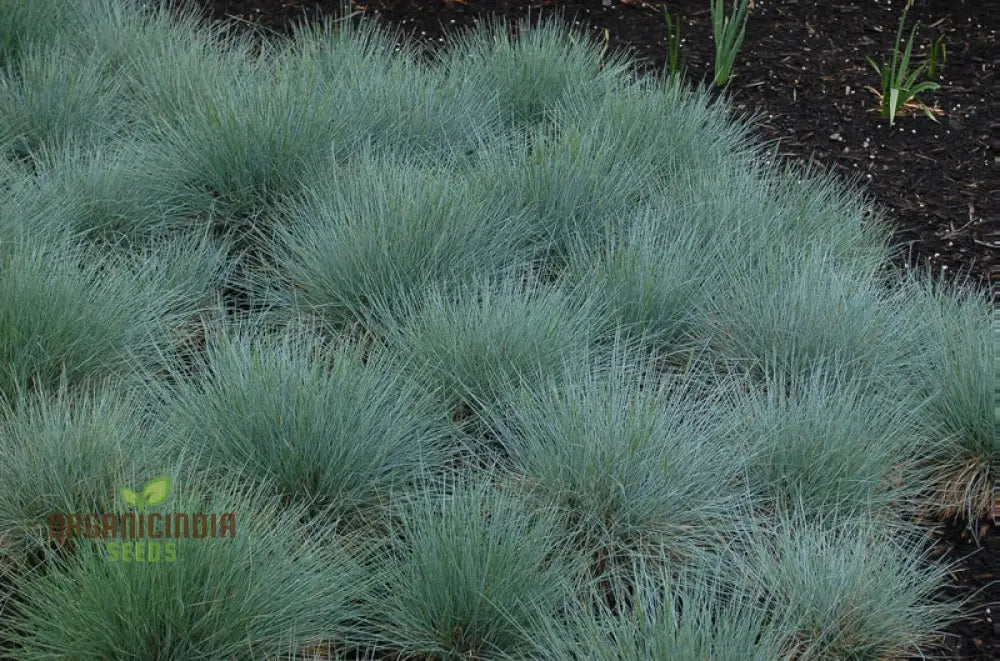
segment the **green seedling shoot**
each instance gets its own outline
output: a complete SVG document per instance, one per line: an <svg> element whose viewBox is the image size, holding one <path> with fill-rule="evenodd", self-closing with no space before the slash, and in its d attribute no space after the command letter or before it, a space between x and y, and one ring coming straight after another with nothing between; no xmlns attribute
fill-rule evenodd
<svg viewBox="0 0 1000 661"><path fill-rule="evenodd" d="M909 70L917 24L912 30L902 53L898 50L901 43L906 17L912 4L910 0L904 8L893 45L891 61L880 66L870 57L866 58L868 62L881 77L881 91L872 89L880 99L879 112L888 118L891 127L895 117L905 105L912 102L933 120L937 121L930 109L915 97L923 92L937 89L941 86L931 80L920 80L929 67L926 62L912 71Z"/></svg>

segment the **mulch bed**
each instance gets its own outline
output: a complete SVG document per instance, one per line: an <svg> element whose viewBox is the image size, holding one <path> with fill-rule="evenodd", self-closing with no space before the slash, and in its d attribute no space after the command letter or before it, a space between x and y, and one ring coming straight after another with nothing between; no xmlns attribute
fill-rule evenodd
<svg viewBox="0 0 1000 661"><path fill-rule="evenodd" d="M897 118L894 127L871 110L878 102L867 86L878 86L877 75L864 60L867 55L881 63L891 51L903 0L756 0L730 89L736 111L763 113L757 133L762 140L779 142L779 152L791 161L817 166L860 181L894 226L894 241L903 248L896 265L902 269L929 266L936 277L969 276L974 284L985 288L992 270L999 276L997 254L1000 249L1000 106L997 77L1000 8L987 0L916 0L906 28L919 21L916 56L922 61L925 44L943 34L949 52L939 79L943 88L921 96L927 104L943 112L936 123L921 113ZM493 14L516 19L559 11L602 44L627 51L659 72L666 67L667 35L662 2L649 3L638 0L597 0L573 2L506 0L354 0L352 11L379 19L433 51L450 31L469 27ZM945 529L936 547L947 561L961 560L955 579L957 594L974 594L967 619L951 627L948 659L1000 659L1000 582L1000 532L987 525L978 543L959 526ZM341 14L341 0L196 0L214 20L229 22L235 29L287 33L294 22ZM669 0L667 7L682 23L682 54L691 80L711 79L714 56L708 0Z"/></svg>

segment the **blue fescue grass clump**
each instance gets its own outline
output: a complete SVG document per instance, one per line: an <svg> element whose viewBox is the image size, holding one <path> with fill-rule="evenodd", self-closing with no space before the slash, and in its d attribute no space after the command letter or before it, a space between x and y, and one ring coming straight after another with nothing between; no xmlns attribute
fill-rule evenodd
<svg viewBox="0 0 1000 661"><path fill-rule="evenodd" d="M183 241L161 251L150 250L135 254L96 254L67 239L30 245L17 241L0 242L0 277L6 283L0 294L0 399L15 397L19 391L53 387L64 377L72 386L111 374L121 376L160 365L172 342L203 303L211 286L206 280L219 272L213 245Z"/></svg>
<svg viewBox="0 0 1000 661"><path fill-rule="evenodd" d="M455 157L472 150L502 128L499 90L474 87L466 77L448 75L442 67L428 67L422 62L414 45L373 22L364 21L356 25L349 20L325 21L297 27L294 42L287 47L281 46L276 59L282 70L292 75L304 71L315 72L324 94L339 101L339 108L349 109L350 123L347 132L331 136L338 148L347 149L352 141L370 141L379 148Z"/></svg>
<svg viewBox="0 0 1000 661"><path fill-rule="evenodd" d="M693 90L678 86L666 85L654 79L642 78L629 85L622 85L608 93L595 95L585 85L565 92L552 112L549 125L585 126L616 146L631 161L644 165L642 176L650 189L655 191L664 184L685 173L705 175L724 167L727 172L736 171L735 163L744 163L761 151L750 138L751 118L742 118L735 122L726 104L711 100L706 87Z"/></svg>
<svg viewBox="0 0 1000 661"><path fill-rule="evenodd" d="M510 214L508 208L495 204L477 187L441 166L418 164L368 148L352 164L333 169L320 186L287 207L286 220L277 226L266 256L275 268L265 272L258 288L275 291L279 304L318 315L335 331L359 325L372 333L385 315L404 312L432 286L448 290L475 278L496 275L529 261L535 238L523 215Z"/></svg>
<svg viewBox="0 0 1000 661"><path fill-rule="evenodd" d="M385 557L379 581L383 595L372 606L376 609L373 618L388 648L405 654L447 659L478 658L524 658L538 652L545 627L550 627L578 579L580 562L559 543L557 515L519 496L516 491L468 478L457 478L419 494L395 512L397 533L404 542Z"/></svg>
<svg viewBox="0 0 1000 661"><path fill-rule="evenodd" d="M756 390L737 407L739 433L753 449L748 462L748 478L763 507L786 514L797 511L815 519L837 514L894 518L900 508L911 505L922 484L919 469L925 458L914 440L920 431L912 415L926 403L902 387L887 391L872 388L870 382L819 366L788 384L778 374L769 374L764 387Z"/></svg>
<svg viewBox="0 0 1000 661"><path fill-rule="evenodd" d="M790 627L773 616L773 606L767 600L767 596L751 588L734 592L707 573L687 571L675 575L665 568L651 569L638 560L631 574L640 578L633 584L615 580L609 583L611 592L622 606L614 609L608 604L607 595L596 589L566 625L545 633L546 658L569 661L583 657L600 661L640 661L648 659L699 659L771 661L791 658L786 637Z"/></svg>
<svg viewBox="0 0 1000 661"><path fill-rule="evenodd" d="M784 514L753 536L749 544L729 557L720 575L738 589L754 585L774 607L772 615L790 634L789 650L795 658L826 659L903 657L940 642L937 634L957 613L955 602L936 599L947 582L948 567L927 562L928 537L927 533L861 516L831 515L823 519L810 521L801 511Z"/></svg>
<svg viewBox="0 0 1000 661"><path fill-rule="evenodd" d="M517 25L517 39L512 39L509 25L496 21L478 25L472 31L454 34L447 49L438 57L438 64L450 77L464 81L480 97L496 97L503 123L512 127L528 126L550 120L549 116L570 93L585 93L592 102L598 100L606 90L617 87L630 70L629 60L617 54L602 59L602 51L580 31L568 31L559 16L555 21L551 16L533 23L528 19L522 19Z"/></svg>
<svg viewBox="0 0 1000 661"><path fill-rule="evenodd" d="M973 527L986 514L998 470L988 308L979 295L889 273L890 229L863 194L823 173L789 167L751 138L755 118L738 118L707 90L636 75L630 63L554 22L487 25L429 59L373 22L345 20L298 26L295 40L242 38L202 22L197 10L129 0L0 0L0 161L0 473L0 538L0 655L18 658L352 658L397 655L442 658L890 658L927 648L958 608L939 597L947 570L926 556L921 520L957 516ZM175 507L239 510L242 522L237 540L183 540L175 563L112 562L89 542L46 551L45 517L58 509L125 509L122 492L158 474L176 479Z"/></svg>
<svg viewBox="0 0 1000 661"><path fill-rule="evenodd" d="M13 615L9 625L9 652L20 659L83 658L152 658L165 659L274 658L290 648L295 651L330 640L342 641L360 612L356 604L366 597L370 579L358 560L362 555L347 541L300 522L301 508L287 508L265 493L217 480L175 479L166 513L235 514L235 537L174 538L161 542L123 540L113 544L145 544L144 561L124 561L119 545L116 560L109 560L105 540L80 540L77 551L45 571L24 576L12 604ZM155 563L149 547L173 542L174 561L169 561L166 549Z"/></svg>
<svg viewBox="0 0 1000 661"><path fill-rule="evenodd" d="M349 130L350 117L345 114L337 99L324 94L316 77L282 76L265 61L250 62L242 76L228 78L217 86L199 89L199 97L179 109L174 122L157 124L150 149L180 176L184 193L203 204L202 214L217 213L216 222L221 229L241 236L248 231L249 223L266 212L285 195L297 192L300 178L312 168L321 167L331 156L331 142Z"/></svg>
<svg viewBox="0 0 1000 661"><path fill-rule="evenodd" d="M446 461L449 442L449 419L431 397L407 379L406 373L391 362L392 358L354 346L330 347L302 332L268 334L252 327L233 330L210 339L193 378L180 377L174 385L157 389L166 407L164 419L174 452L182 455L190 447L189 461L211 465L221 474L231 473L244 482L263 485L280 495L338 519L349 520L374 511L387 493L412 487L421 471L433 471Z"/></svg>
<svg viewBox="0 0 1000 661"><path fill-rule="evenodd" d="M0 571L3 564L23 570L32 554L47 548L50 516L55 513L101 512L113 505L113 496L121 485L133 482L144 468L156 462L158 442L149 431L150 402L137 393L123 393L111 383L105 383L90 392L71 392L64 381L54 389L19 395L14 403L0 402L0 458L5 476L0 491L0 528L3 532L0 547Z"/></svg>
<svg viewBox="0 0 1000 661"><path fill-rule="evenodd" d="M123 116L120 81L103 76L100 54L83 60L67 46L51 46L46 48L29 47L17 62L0 71L0 141L5 147L4 156L24 158L44 147L59 147L72 139L90 144L98 144L123 129L115 120Z"/></svg>
<svg viewBox="0 0 1000 661"><path fill-rule="evenodd" d="M202 8L189 0L168 4L143 0L82 0L68 25L60 31L59 38L84 58L99 55L106 78L123 80L130 100L143 88L154 93L163 93L150 78L140 82L134 75L138 73L133 67L141 62L151 66L156 59L159 67L179 64L173 57L199 54L203 57L198 70L203 73L208 64L220 64L219 49L247 43L242 39L227 39L223 28L204 21ZM177 77L190 76L189 80L199 80L194 69L175 73ZM129 113L134 120L140 113ZM191 59L186 63L194 64L197 60Z"/></svg>
<svg viewBox="0 0 1000 661"><path fill-rule="evenodd" d="M529 230L537 243L536 257L545 261L547 270L557 272L566 264L573 240L597 240L604 230L606 222L638 207L648 194L643 177L648 166L646 161L634 154L625 155L609 142L601 131L591 126L580 124L557 128L545 125L528 130L507 149L498 149L484 157L473 171L471 178L485 188L486 199L493 200L496 206L509 209L508 214L522 214L529 224Z"/></svg>
<svg viewBox="0 0 1000 661"><path fill-rule="evenodd" d="M73 144L58 148L41 150L34 155L35 178L18 190L18 198L5 205L10 213L17 213L25 224L40 224L84 237L89 241L110 244L130 243L143 244L175 234L198 222L191 214L190 206L179 192L182 182L177 171L163 166L148 150L148 141L126 138L90 149Z"/></svg>
<svg viewBox="0 0 1000 661"><path fill-rule="evenodd" d="M708 258L702 248L703 232L687 222L687 218L667 205L653 203L642 208L627 221L608 228L600 241L576 239L570 253L570 277L593 290L595 296L608 302L616 322L632 336L648 343L664 354L681 351L694 346L692 314L719 285L722 271L720 260Z"/></svg>
<svg viewBox="0 0 1000 661"><path fill-rule="evenodd" d="M746 505L747 492L742 488L743 452L726 432L727 391L720 388L710 400L693 396L700 391L697 379L660 374L648 359L638 358L627 348L613 352L601 367L588 374L573 373L571 378L544 382L510 390L493 420L495 437L511 459L512 468L530 488L567 517L566 540L578 548L597 552L597 571L609 571L625 557L641 554L650 559L666 557L687 561L700 557L712 547L724 522Z"/></svg>
<svg viewBox="0 0 1000 661"><path fill-rule="evenodd" d="M109 69L117 68L124 84L136 129L149 130L161 125L175 126L187 116L191 105L207 104L232 88L234 78L241 76L252 59L252 47L248 39L224 33L222 28L202 21L200 12L191 7L167 13L162 9L155 12L119 11L122 6L117 0L103 0L109 4L106 11L88 14L89 23L80 30L79 47L83 52L104 52Z"/></svg>
<svg viewBox="0 0 1000 661"><path fill-rule="evenodd" d="M1000 472L1000 436L997 432L996 405L996 366L991 352L995 352L996 334L988 299L980 293L959 285L935 282L926 277L910 277L903 289L911 295L908 318L924 329L914 350L922 359L914 376L916 390L930 399L919 418L929 452L928 465L934 468L933 488L925 504L938 514L975 521L989 514L993 506L993 486Z"/></svg>
<svg viewBox="0 0 1000 661"><path fill-rule="evenodd" d="M846 370L848 376L876 381L890 381L909 365L911 359L907 348L915 338L897 313L903 299L898 293L886 290L872 274L859 269L836 265L826 246L798 246L796 253L788 243L733 259L727 266L727 286L701 308L698 332L708 337L714 350L728 361L762 381L769 371L791 380L806 374L818 363Z"/></svg>
<svg viewBox="0 0 1000 661"><path fill-rule="evenodd" d="M27 2L23 0L4 0L0 7L0 66L6 66L18 60L26 49L35 46L49 46L53 44L60 31L73 17L72 11L67 11L66 5L58 0L39 0L35 2Z"/></svg>
<svg viewBox="0 0 1000 661"><path fill-rule="evenodd" d="M440 289L431 289L425 300L385 329L388 344L394 351L412 358L410 365L415 378L450 407L462 406L480 415L513 387L563 376L568 366L585 364L593 352L595 343L608 326L605 304L585 291L543 284L516 274L461 286L454 292L443 293Z"/></svg>

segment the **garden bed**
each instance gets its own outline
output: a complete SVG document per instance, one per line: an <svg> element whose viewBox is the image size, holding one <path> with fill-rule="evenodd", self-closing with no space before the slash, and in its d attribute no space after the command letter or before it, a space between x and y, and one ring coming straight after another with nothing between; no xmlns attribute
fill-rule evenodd
<svg viewBox="0 0 1000 661"><path fill-rule="evenodd" d="M862 1L819 3L806 0L759 0L753 9L730 89L735 111L762 113L755 133L762 141L779 141L781 156L804 167L808 162L856 182L885 210L901 249L894 264L901 269L929 266L935 277L967 277L985 289L1000 250L1000 129L996 45L1000 28L1000 11L989 10L980 0L919 0L911 11L909 26L918 21L917 58L925 55L928 42L942 35L948 48L940 89L922 96L929 106L943 111L934 122L916 110L893 125L873 111L878 99L867 87L878 87L877 75L865 61L867 55L879 62L888 53L899 17L900 3ZM454 1L354 0L353 11L377 19L433 52L452 34L499 15L514 22L525 16L561 12L599 43L628 52L657 73L667 66L668 34L662 8L681 19L682 54L690 80L711 79L714 54L708 0L582 2L462 0ZM964 570L955 575L966 591L978 593L972 619L952 626L956 658L994 658L1000 654L1000 635L987 609L1000 614L1000 554L978 546L964 525L948 527L941 545L951 558L964 559ZM339 0L198 0L209 15L240 30L287 34L293 23L341 15ZM984 521L986 538L992 541L990 521Z"/></svg>
<svg viewBox="0 0 1000 661"><path fill-rule="evenodd" d="M1000 153L1000 116L995 45L1000 34L1000 14L977 0L920 0L913 5L907 29L919 20L914 57L924 57L928 42L943 35L948 57L940 76L941 90L923 95L928 105L943 110L936 123L919 112L893 125L871 112L878 100L868 87L878 87L878 76L865 61L866 55L880 63L889 54L902 3L860 1L821 3L805 0L763 0L755 3L730 87L736 111L763 113L756 135L764 141L780 140L781 155L804 166L808 161L859 182L886 211L902 250L898 266L929 265L936 276L944 268L985 286L1000 249L1000 189L997 185ZM354 10L379 20L433 51L450 32L470 28L494 15L515 21L529 14L548 15L558 11L588 31L595 42L621 49L660 72L666 67L667 35L663 6L681 20L682 53L690 80L711 80L714 56L708 0L582 2L501 0L429 1L376 0L354 3ZM339 0L197 0L213 18L246 30L286 33L294 22L339 14Z"/></svg>
<svg viewBox="0 0 1000 661"><path fill-rule="evenodd" d="M225 40L167 13L137 14L119 0L38 0L3 13L0 153L0 423L0 658L314 659L788 659L899 658L920 653L991 656L995 533L988 524L997 464L989 309L981 290L954 288L947 274L964 263L980 285L990 258L970 260L972 246L992 249L977 210L994 203L976 166L958 172L970 185L915 207L944 223L957 203L970 204L968 223L941 235L921 228L904 255L887 247L907 237L894 187L878 188L893 154L895 133L867 159L875 205L835 177L854 170L853 144L815 151L823 172L804 172L800 156L823 142L800 113L798 78L790 106L769 110L762 88L780 89L789 55L766 60L756 80L740 69L770 37L750 31L731 103L766 115L755 129L735 121L715 91L631 76L630 59L602 58L600 45L653 47L655 7L610 4L591 13L624 21L588 45L556 23L479 33L445 51L409 52L364 19L378 14L435 45L446 39L415 20L468 26L485 8L463 3L356 6L352 24L316 22L286 42L290 18L323 18L323 3L213 4ZM181 517L148 524L156 542L115 542L115 521L163 507ZM811 38L825 33L789 5L756 6L753 19L802 20ZM690 73L705 75L707 46L688 34ZM197 512L211 513L211 535L189 534L185 521ZM834 131L843 141L862 140L867 115ZM684 34L705 30L705 16L683 6ZM977 56L978 44L950 56L946 72ZM986 550L960 566L973 532ZM925 240L950 242L951 252L928 256ZM64 526L93 512L100 526ZM777 157L757 144L783 136ZM930 126L924 118L904 117L896 126ZM935 277L912 269L926 256ZM500 6L511 20L526 6ZM936 522L957 526L935 537Z"/></svg>

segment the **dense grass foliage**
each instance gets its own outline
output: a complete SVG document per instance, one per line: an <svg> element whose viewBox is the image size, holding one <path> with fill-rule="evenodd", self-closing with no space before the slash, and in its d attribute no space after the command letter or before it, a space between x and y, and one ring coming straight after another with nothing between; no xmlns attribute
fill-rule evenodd
<svg viewBox="0 0 1000 661"><path fill-rule="evenodd" d="M337 332L357 325L374 334L386 320L385 314L402 314L432 287L450 289L477 278L498 275L530 260L533 235L523 215L505 213L508 209L494 205L475 184L464 181L446 167L418 164L366 148L353 163L333 170L320 188L314 188L287 208L287 220L276 228L266 258L276 268L265 271L261 289L278 289L279 302L320 315Z"/></svg>
<svg viewBox="0 0 1000 661"><path fill-rule="evenodd" d="M422 494L398 512L399 535L407 541L402 549L388 552L382 576L386 598L378 604L378 619L391 645L405 653L444 659L517 657L541 652L542 633L572 590L579 563L560 545L555 514L541 510L499 486L462 480L455 485L446 480L441 491Z"/></svg>
<svg viewBox="0 0 1000 661"><path fill-rule="evenodd" d="M30 245L20 242L0 243L0 276L5 284L0 294L0 399L12 399L20 391L53 387L63 377L73 386L110 374L123 374L161 364L166 350L180 340L191 317L195 315L211 287L211 280L220 276L219 256L211 244L185 238L159 246L159 250L123 254L115 252L100 255L65 240Z"/></svg>
<svg viewBox="0 0 1000 661"><path fill-rule="evenodd" d="M740 435L753 447L748 470L750 483L759 491L762 506L786 513L797 511L815 519L836 515L861 514L894 516L891 508L903 507L918 495L914 490L921 461L920 447L911 440L917 433L911 417L924 403L901 393L889 394L873 389L867 381L817 367L809 374L796 380L790 390L778 375L770 374L766 386L738 406Z"/></svg>
<svg viewBox="0 0 1000 661"><path fill-rule="evenodd" d="M810 523L799 512L779 516L773 525L755 535L747 551L733 555L724 572L736 586L756 585L772 600L774 616L787 626L798 658L819 659L872 658L896 657L935 640L935 632L956 612L933 598L949 568L925 563L927 535L865 517L844 517L834 514L824 520Z"/></svg>
<svg viewBox="0 0 1000 661"><path fill-rule="evenodd" d="M726 391L721 389L710 399L696 398L697 387L684 381L659 379L652 368L618 351L602 366L589 374L574 373L559 381L552 380L514 390L505 398L506 410L495 418L496 438L511 458L514 471L547 500L551 508L566 513L568 525L564 532L568 541L584 550L598 550L597 570L606 572L623 557L643 553L655 558L688 558L710 549L726 519L737 513L746 500L739 478L745 467L739 445L731 442L725 427Z"/></svg>
<svg viewBox="0 0 1000 661"><path fill-rule="evenodd" d="M113 506L112 496L119 485L132 482L150 464L156 464L159 447L149 431L150 404L140 396L117 393L108 383L93 393L71 393L64 385L51 391L21 396L15 405L3 404L0 437L4 463L4 484L0 497L0 526L4 531L4 546L0 555L0 570L5 560L12 566L23 566L33 553L47 547L49 515L55 513L101 512Z"/></svg>
<svg viewBox="0 0 1000 661"><path fill-rule="evenodd" d="M15 604L23 630L10 636L18 659L80 658L148 658L171 659L272 658L281 653L320 642L343 631L350 620L360 614L355 602L364 597L371 581L362 566L335 539L312 528L302 529L298 521L301 513L259 493L235 486L228 488L215 479L210 496L182 489L172 497L178 512L235 514L235 538L203 539L186 538L174 540L177 562L130 562L106 560L103 542L84 539L73 556L54 562L50 571L29 577ZM154 551L139 552L150 559ZM51 617L53 607L59 611L59 617ZM123 541L121 546L143 543Z"/></svg>
<svg viewBox="0 0 1000 661"><path fill-rule="evenodd" d="M272 337L247 329L210 340L194 378L180 378L162 394L167 406L165 422L177 454L193 447L201 451L197 461L216 467L217 473L235 472L243 481L268 485L276 493L326 511L337 518L350 518L375 507L386 494L411 485L422 471L442 463L451 422L428 395L409 382L397 366L349 346L327 351L301 333Z"/></svg>
<svg viewBox="0 0 1000 661"><path fill-rule="evenodd" d="M708 92L638 74L633 64L557 21L483 26L429 59L366 20L301 25L294 38L255 41L203 23L196 11L131 0L0 0L0 656L22 659L792 659L901 658L929 650L961 604L940 600L948 570L927 556L925 523L958 516L973 529L988 511L1000 466L989 306L980 292L889 270L889 227L858 190L820 172L793 169L750 138L750 125ZM237 513L236 538L176 538L176 558L108 554L136 540L46 539L52 514Z"/></svg>
<svg viewBox="0 0 1000 661"><path fill-rule="evenodd" d="M80 60L71 48L60 45L46 48L30 46L19 60L0 73L0 97L4 119L0 133L0 143L5 145L4 157L25 158L43 148L63 145L72 139L91 145L116 134L123 129L119 120L122 116L120 83L101 75L104 65L101 56L96 54L92 58Z"/></svg>
<svg viewBox="0 0 1000 661"><path fill-rule="evenodd" d="M501 398L510 387L561 376L567 366L584 364L607 325L602 302L581 292L507 275L460 287L452 294L432 288L422 306L413 305L410 314L385 329L389 344L394 350L411 357L413 375L429 389L438 392L444 402L452 407L463 406L478 414Z"/></svg>

